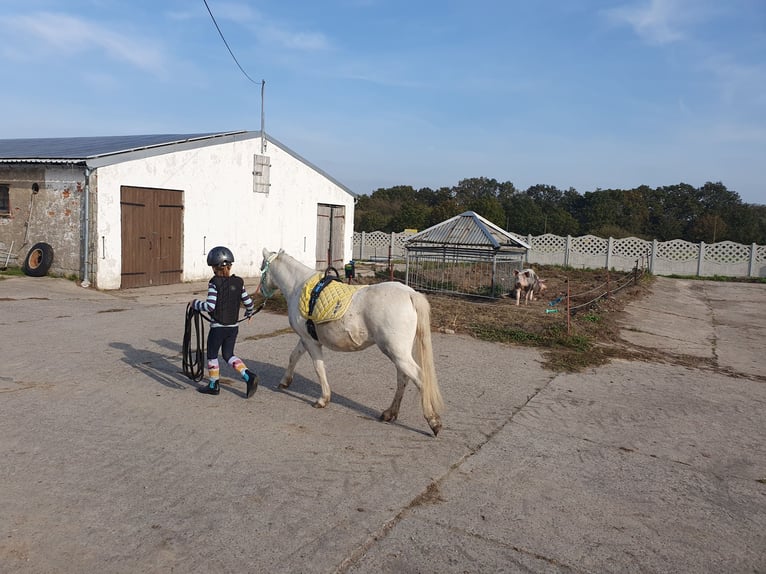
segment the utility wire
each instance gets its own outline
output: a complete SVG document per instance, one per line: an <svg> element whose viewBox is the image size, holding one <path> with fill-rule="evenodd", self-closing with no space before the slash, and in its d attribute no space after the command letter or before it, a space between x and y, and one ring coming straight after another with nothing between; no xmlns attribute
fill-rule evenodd
<svg viewBox="0 0 766 574"><path fill-rule="evenodd" d="M207 0L203 0L209 14L220 36L233 59L240 70L248 80L257 85L261 83L252 79L242 67L231 49L220 28L207 2Z"/></svg>

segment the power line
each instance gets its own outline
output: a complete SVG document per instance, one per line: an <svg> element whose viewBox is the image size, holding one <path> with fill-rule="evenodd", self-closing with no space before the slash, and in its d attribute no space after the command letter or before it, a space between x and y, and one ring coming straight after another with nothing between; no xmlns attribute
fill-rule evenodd
<svg viewBox="0 0 766 574"><path fill-rule="evenodd" d="M209 14L220 36L231 56L240 70L248 80L255 84L259 84L262 82L257 82L250 77L240 64L237 59L224 36L206 0L203 0Z"/></svg>

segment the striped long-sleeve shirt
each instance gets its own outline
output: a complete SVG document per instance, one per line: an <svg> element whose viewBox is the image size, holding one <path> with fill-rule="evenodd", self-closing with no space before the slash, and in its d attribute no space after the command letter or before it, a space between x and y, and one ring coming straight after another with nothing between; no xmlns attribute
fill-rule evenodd
<svg viewBox="0 0 766 574"><path fill-rule="evenodd" d="M238 311L240 304L244 305L247 314L252 314L254 310L254 304L242 281L239 299L236 303L236 308L233 300L228 303L233 307L229 309L221 309L222 313L229 312L228 321L224 322L219 322L214 319L211 323L211 328L223 326L236 326ZM199 311L207 312L211 317L215 317L216 313L216 309L219 304L219 294L214 277L209 283L206 300L195 300L194 304L194 308ZM233 275L230 279L234 279L243 280Z"/></svg>

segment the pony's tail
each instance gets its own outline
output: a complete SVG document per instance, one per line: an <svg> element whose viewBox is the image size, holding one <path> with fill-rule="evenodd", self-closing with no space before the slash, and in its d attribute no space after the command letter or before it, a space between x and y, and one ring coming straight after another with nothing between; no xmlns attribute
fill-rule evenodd
<svg viewBox="0 0 766 574"><path fill-rule="evenodd" d="M424 413L428 419L430 413L437 417L444 410L444 402L438 385L433 357L430 318L430 305L426 297L420 293L416 292L410 296L417 314L417 327L414 348L415 359L421 369L421 398Z"/></svg>

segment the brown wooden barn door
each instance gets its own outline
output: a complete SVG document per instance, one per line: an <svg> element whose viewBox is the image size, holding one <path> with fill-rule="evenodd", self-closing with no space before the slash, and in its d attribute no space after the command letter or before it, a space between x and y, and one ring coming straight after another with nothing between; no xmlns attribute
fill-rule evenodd
<svg viewBox="0 0 766 574"><path fill-rule="evenodd" d="M122 257L121 287L126 288L177 283L181 281L181 265L183 202L183 191L121 186Z"/></svg>
<svg viewBox="0 0 766 574"><path fill-rule="evenodd" d="M323 270L330 266L341 272L344 264L345 206L318 204L317 219L316 269Z"/></svg>
<svg viewBox="0 0 766 574"><path fill-rule="evenodd" d="M183 191L161 189L156 191L157 208L155 219L156 238L157 242L156 247L152 260L156 262L157 267L154 284L167 285L181 282L182 266L181 262L182 240L183 205Z"/></svg>

